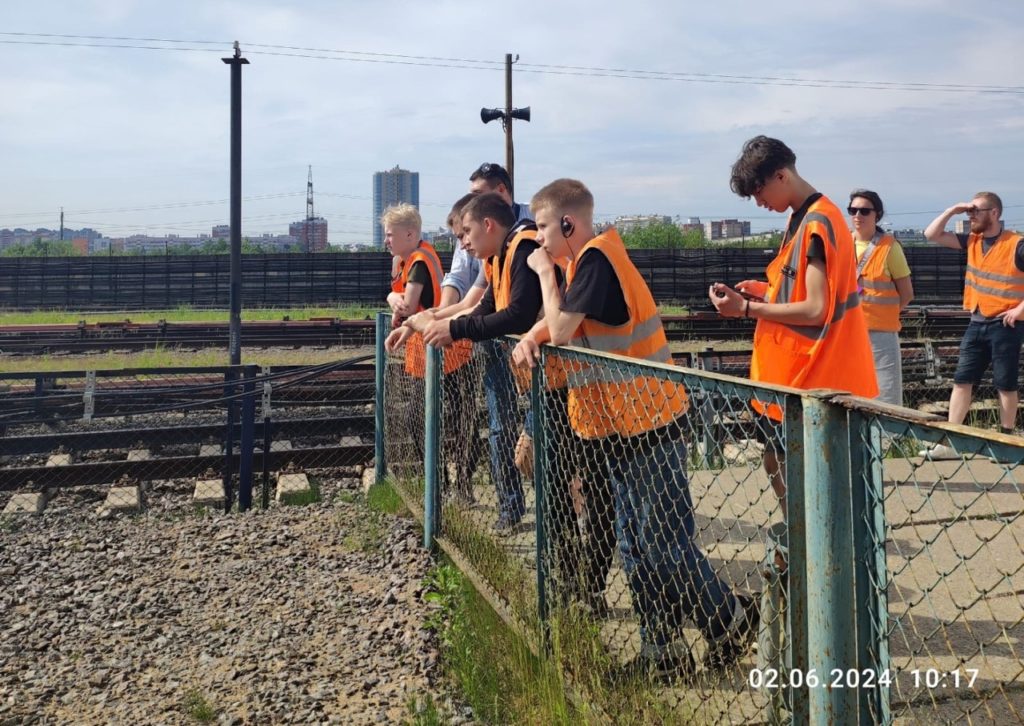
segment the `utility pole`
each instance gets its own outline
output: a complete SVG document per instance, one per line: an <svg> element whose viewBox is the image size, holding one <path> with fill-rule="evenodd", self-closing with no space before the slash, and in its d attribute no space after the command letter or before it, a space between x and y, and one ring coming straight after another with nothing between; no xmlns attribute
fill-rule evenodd
<svg viewBox="0 0 1024 726"><path fill-rule="evenodd" d="M234 56L221 59L230 66L230 89L231 97L230 120L230 279L229 302L230 311L229 324L229 365L240 365L241 331L241 147L242 115L241 95L242 85L242 65L250 63L247 59L242 58L238 41L234 41Z"/></svg>
<svg viewBox="0 0 1024 726"><path fill-rule="evenodd" d="M512 54L505 54L505 110L494 108L482 108L480 114L484 124L496 119L501 119L506 138L506 152L505 167L514 186L514 153L512 127L512 120L516 119L529 122L531 117L530 107L518 109L512 107L512 64L520 59L517 54L513 60ZM510 194L514 195L514 189L509 189Z"/></svg>
<svg viewBox="0 0 1024 726"><path fill-rule="evenodd" d="M62 206L60 209L60 236L59 238L62 243L64 239L64 210Z"/></svg>

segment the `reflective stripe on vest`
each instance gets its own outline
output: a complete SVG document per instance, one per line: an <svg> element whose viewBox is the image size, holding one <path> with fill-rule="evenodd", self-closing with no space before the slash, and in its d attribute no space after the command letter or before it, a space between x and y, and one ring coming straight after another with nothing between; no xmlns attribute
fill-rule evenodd
<svg viewBox="0 0 1024 726"><path fill-rule="evenodd" d="M400 277L401 289L394 291L404 295L412 267L418 262L424 262L428 270L434 305L440 303L441 291L440 282L443 276L441 263L436 251L429 243L422 240L416 250L403 262ZM406 342L405 351L405 370L411 375L417 378L424 378L426 364L425 345L421 333L413 333ZM468 363L472 352L472 343L467 340L460 340L445 349L443 355L444 362L443 369L445 374L451 373ZM416 312L423 311L422 296Z"/></svg>
<svg viewBox="0 0 1024 726"><path fill-rule="evenodd" d="M1024 299L1024 273L1016 268L1016 249L1021 239L1019 235L1004 231L987 251L983 252L983 235L972 233L968 239L967 249L968 257L965 279L964 308L972 312L976 309L985 317L993 317L1014 307Z"/></svg>
<svg viewBox="0 0 1024 726"><path fill-rule="evenodd" d="M688 409L688 397L683 386L655 376L636 375L634 371L618 368L613 360L588 363L574 361L566 365L569 382L569 419L574 431L584 438L593 439L614 435L629 437L665 426L683 414ZM604 254L612 266L621 287L630 319L623 325L611 326L587 319L582 322L573 339L573 346L613 353L637 359L664 362L669 362L668 345L655 302L643 278L631 261L617 232L609 229L586 244L566 270L567 290L571 287L578 261L586 254ZM548 356L557 356L557 348L548 352Z"/></svg>
<svg viewBox="0 0 1024 726"><path fill-rule="evenodd" d="M901 328L900 317L900 298L895 283L887 272L887 262L894 245L898 243L889 235L876 234L873 250L870 245L862 256L858 267L862 271L858 281L861 288L865 319L869 330L891 332L898 332Z"/></svg>
<svg viewBox="0 0 1024 726"><path fill-rule="evenodd" d="M820 326L787 325L759 319L755 332L750 379L807 389L828 388L847 391L861 396L874 397L878 392L874 363L856 280L856 264L853 241L839 209L828 198L822 197L813 203L794 235L784 243L777 256L767 268L768 286L767 301L774 303L800 302L806 299L807 253L812 235L816 234L828 242L825 246L825 267L830 298L824 324ZM781 408L756 400L752 402L755 410L781 421Z"/></svg>

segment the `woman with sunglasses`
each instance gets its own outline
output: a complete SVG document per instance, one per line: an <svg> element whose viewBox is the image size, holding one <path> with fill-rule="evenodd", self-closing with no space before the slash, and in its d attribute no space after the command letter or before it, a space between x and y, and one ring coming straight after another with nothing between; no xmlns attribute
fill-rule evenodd
<svg viewBox="0 0 1024 726"><path fill-rule="evenodd" d="M910 270L901 245L877 226L884 214L883 202L876 192L859 188L851 193L848 207L858 262L857 270L859 287L874 358L879 388L878 400L902 406L902 373L900 347L898 334L901 328L900 313L913 299L913 289Z"/></svg>

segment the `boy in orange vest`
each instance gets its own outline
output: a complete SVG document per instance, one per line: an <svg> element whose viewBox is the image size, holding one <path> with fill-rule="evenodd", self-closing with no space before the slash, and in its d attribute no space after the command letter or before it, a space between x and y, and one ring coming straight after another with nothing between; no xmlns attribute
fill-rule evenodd
<svg viewBox="0 0 1024 726"><path fill-rule="evenodd" d="M967 270L965 279L964 308L972 314L962 341L950 399L948 421L960 425L969 411L974 386L979 384L991 361L994 382L999 397L1001 432L1012 434L1016 423L1020 358L1024 326L1015 325L1024 315L1024 237L1005 230L1000 219L1003 209L1001 199L993 192L978 192L971 201L952 206L930 223L924 233L928 240L942 246L967 252ZM940 444L921 450L920 455L930 459L959 458L959 453L947 445ZM950 218L961 213L969 215L970 234L955 234L944 230Z"/></svg>
<svg viewBox="0 0 1024 726"><path fill-rule="evenodd" d="M748 140L732 169L730 186L739 197L754 198L759 207L791 214L779 253L766 270L768 282L749 280L738 283L735 289L717 282L709 290L709 298L721 316L756 318L750 380L807 389L830 388L872 398L878 395L875 367L866 324L858 292L854 244L841 210L797 173L795 154L782 141L761 135ZM781 437L782 409L754 399L751 406L760 414L758 433L765 444L763 463L784 515L786 511L784 467L785 445Z"/></svg>
<svg viewBox="0 0 1024 726"><path fill-rule="evenodd" d="M627 674L665 679L690 676L696 669L687 645L676 638L684 616L692 620L709 643L704 667L714 671L735 663L748 648L760 621L754 600L731 592L693 539L696 526L686 470L686 449L678 419L687 411L688 399L684 387L658 376L617 368L614 359L576 365L565 355L569 388L569 420L574 433L603 450L613 488L619 550L641 624L641 652L626 668ZM613 228L597 236L593 228L593 195L580 181L560 178L538 191L531 202L543 248L530 255L529 264L540 275L547 338L556 345L569 344L661 364L670 362L667 340L651 293ZM513 358L535 362L539 330L534 330ZM569 258L564 294L559 288L554 259Z"/></svg>

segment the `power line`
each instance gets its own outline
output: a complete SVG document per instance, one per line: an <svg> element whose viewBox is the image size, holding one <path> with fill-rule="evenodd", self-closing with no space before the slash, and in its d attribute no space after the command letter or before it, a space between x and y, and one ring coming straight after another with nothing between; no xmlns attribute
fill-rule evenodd
<svg viewBox="0 0 1024 726"><path fill-rule="evenodd" d="M540 74L737 85L769 86L955 93L1024 94L1024 87L987 84L971 84L812 78L709 73L690 71L661 71L638 69L520 62L516 65L520 72ZM261 43L244 43L248 53L284 57L461 69L466 70L500 70L501 62L489 60L320 48ZM0 39L0 43L137 49L148 50L220 51L220 48L177 47L181 45L230 45L229 41L182 40L178 39L13 32L0 32L0 35L17 36L18 40ZM87 43L71 42L80 40L97 41L120 41L116 44L93 42ZM24 40L20 38L56 38L61 40ZM152 42L171 44L156 46L135 44Z"/></svg>
<svg viewBox="0 0 1024 726"><path fill-rule="evenodd" d="M182 208L197 206L211 206L219 204L227 204L230 199L217 199L186 202L169 203L137 207L127 207L102 209L66 210L68 214L82 215L86 214L115 213ZM296 196L303 194L303 192L282 192L244 197L242 201L259 201ZM43 212L8 213L0 212L0 217L14 218L21 217L45 217L53 213L49 211Z"/></svg>

